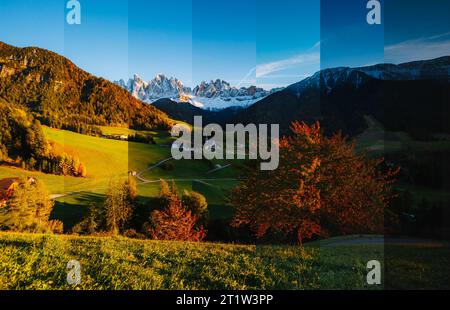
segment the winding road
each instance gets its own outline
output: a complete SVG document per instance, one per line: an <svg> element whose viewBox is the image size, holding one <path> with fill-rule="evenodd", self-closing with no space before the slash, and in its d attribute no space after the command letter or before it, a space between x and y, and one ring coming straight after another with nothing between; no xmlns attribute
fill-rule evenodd
<svg viewBox="0 0 450 310"><path fill-rule="evenodd" d="M160 161L153 165L137 173L136 178L141 182L138 184L144 184L159 183L161 179L147 179L143 177L143 174L152 170L160 166L166 162L174 159L173 157L169 157ZM212 187L216 187L208 182L217 181L235 181L238 179L232 178L181 178L177 179L170 179L177 182L190 182L195 181ZM86 192L85 190L81 191L75 191L62 194L54 194L50 195L50 199L54 200L60 198L70 196L81 193ZM230 164L214 169L205 174L210 174L221 170L231 166Z"/></svg>
<svg viewBox="0 0 450 310"><path fill-rule="evenodd" d="M148 183L159 182L159 180L149 180L142 177L143 174L158 167L168 161L172 160L173 158L174 157L171 157L167 158L139 172L135 177L143 183Z"/></svg>
<svg viewBox="0 0 450 310"><path fill-rule="evenodd" d="M143 177L143 174L156 168L168 161L174 159L173 157L169 157L139 172L136 176L137 179L142 182L139 184L143 184L156 183L160 182L160 179L147 179ZM170 179L177 182L185 182L196 181L202 183L206 185L213 186L212 184L207 183L207 182L220 180L221 181L235 181L238 179L232 178L180 178L176 179ZM207 173L208 174L224 169L232 165L230 164L225 166L218 168L212 170Z"/></svg>

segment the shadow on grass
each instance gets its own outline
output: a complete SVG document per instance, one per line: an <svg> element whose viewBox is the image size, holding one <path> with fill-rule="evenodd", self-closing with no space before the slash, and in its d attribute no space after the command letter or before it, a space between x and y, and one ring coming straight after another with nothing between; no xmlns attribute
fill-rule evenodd
<svg viewBox="0 0 450 310"><path fill-rule="evenodd" d="M64 224L64 232L69 232L76 224L80 222L87 212L90 203L103 204L106 195L101 194L97 194L88 192L81 192L73 196L68 196L60 199L56 201L50 217L51 220L61 220Z"/></svg>

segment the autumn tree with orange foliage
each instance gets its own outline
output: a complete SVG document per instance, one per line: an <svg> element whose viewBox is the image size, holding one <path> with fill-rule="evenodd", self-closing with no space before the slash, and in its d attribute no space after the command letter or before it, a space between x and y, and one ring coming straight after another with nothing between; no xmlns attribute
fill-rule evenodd
<svg viewBox="0 0 450 310"><path fill-rule="evenodd" d="M206 235L206 231L202 226L198 226L199 217L195 215L183 205L178 195L174 183L171 188L164 180L161 180L161 192L160 197L165 206L163 210L156 210L151 213L150 220L149 222L145 224L144 228L151 237L152 239L161 240L197 241L202 241Z"/></svg>
<svg viewBox="0 0 450 310"><path fill-rule="evenodd" d="M286 234L295 233L299 242L315 235L324 236L357 233L382 233L384 226L384 212L393 196L390 186L399 170L380 171L383 160L368 159L364 153L356 153L354 143L350 143L339 133L327 138L322 134L319 123L310 126L302 122L294 122L291 127L293 134L280 140L280 165L275 171L262 171L252 168L238 187L233 190L232 201L235 206L235 212L232 224L235 228L248 224L258 237L265 235L269 230L281 232Z"/></svg>

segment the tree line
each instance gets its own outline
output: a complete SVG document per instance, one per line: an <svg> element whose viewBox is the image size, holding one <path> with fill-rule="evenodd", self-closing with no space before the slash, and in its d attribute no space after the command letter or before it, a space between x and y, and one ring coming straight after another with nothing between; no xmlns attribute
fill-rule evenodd
<svg viewBox="0 0 450 310"><path fill-rule="evenodd" d="M42 172L68 176L87 177L87 167L80 161L79 157L73 154L69 154L56 144L46 140L40 121L35 118L23 110L11 107L7 104L0 101L0 161L10 164L18 165L24 169L41 171Z"/></svg>

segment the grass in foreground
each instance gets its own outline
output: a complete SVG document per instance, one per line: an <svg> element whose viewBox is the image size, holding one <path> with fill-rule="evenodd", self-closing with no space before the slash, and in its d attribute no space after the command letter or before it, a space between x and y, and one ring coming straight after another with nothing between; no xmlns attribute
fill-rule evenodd
<svg viewBox="0 0 450 310"><path fill-rule="evenodd" d="M304 251L297 247L281 246L257 246L150 241L143 241L120 238L110 238L19 234L15 233L0 233L0 289L74 289L66 284L67 262L73 259L80 261L82 268L82 283L76 289L366 289L383 288L366 285L366 261L373 259L378 259L383 262L384 247L379 245L335 247L322 247L306 246ZM420 248L400 246L394 246L392 253L396 254L389 263L390 267L386 276L389 280L388 288L448 288L448 279L441 275L449 274L449 264L443 264L442 259L449 257L450 252L449 248Z"/></svg>

